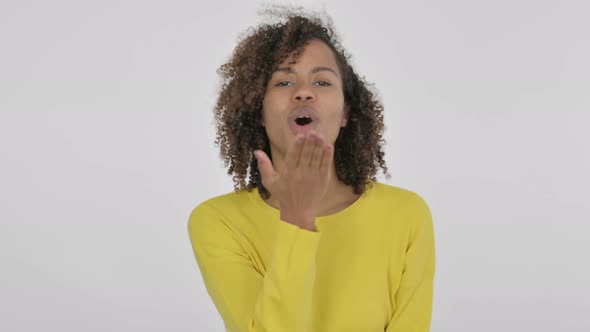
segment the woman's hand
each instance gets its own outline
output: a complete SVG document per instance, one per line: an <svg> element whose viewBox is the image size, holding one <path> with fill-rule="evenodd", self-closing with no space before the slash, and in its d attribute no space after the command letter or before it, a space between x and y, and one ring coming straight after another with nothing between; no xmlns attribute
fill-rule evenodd
<svg viewBox="0 0 590 332"><path fill-rule="evenodd" d="M312 130L307 135L299 134L294 141L288 148L281 174L276 172L269 157L260 149L254 152L257 159L263 185L279 203L280 207L281 220L285 221L303 228L315 230L315 221L320 201L326 193L331 174L334 148L331 144L326 143L322 135Z"/></svg>

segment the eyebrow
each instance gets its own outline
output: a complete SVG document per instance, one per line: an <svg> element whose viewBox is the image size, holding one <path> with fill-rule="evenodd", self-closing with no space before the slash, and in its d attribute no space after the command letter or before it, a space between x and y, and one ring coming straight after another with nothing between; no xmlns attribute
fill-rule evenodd
<svg viewBox="0 0 590 332"><path fill-rule="evenodd" d="M314 74L321 71L327 71L332 72L335 76L339 76L337 72L331 68L330 67L320 66L316 66L310 71L313 75ZM275 72L277 72L296 73L293 69L292 67L280 67L275 70Z"/></svg>

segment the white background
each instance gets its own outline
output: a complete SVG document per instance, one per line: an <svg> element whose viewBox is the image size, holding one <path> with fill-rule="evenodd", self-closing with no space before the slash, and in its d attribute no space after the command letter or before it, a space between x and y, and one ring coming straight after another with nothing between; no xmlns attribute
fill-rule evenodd
<svg viewBox="0 0 590 332"><path fill-rule="evenodd" d="M186 227L190 211L203 200L234 190L213 144L215 133L212 114L219 82L216 70L229 56L241 32L260 22L258 1L1 1L0 14L0 331L223 331L223 323L206 292L190 246ZM325 8L332 17L357 70L379 89L385 106L386 159L392 175L389 181L381 173L378 180L415 191L427 201L433 214L436 235L437 265L432 331L590 331L589 202L590 138L590 4L586 1L341 1L313 2L312 9Z"/></svg>

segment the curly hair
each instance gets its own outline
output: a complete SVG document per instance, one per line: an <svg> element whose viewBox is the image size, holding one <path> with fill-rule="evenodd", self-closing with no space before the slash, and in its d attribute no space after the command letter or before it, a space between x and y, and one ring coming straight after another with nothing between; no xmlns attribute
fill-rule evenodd
<svg viewBox="0 0 590 332"><path fill-rule="evenodd" d="M221 77L221 87L214 112L217 131L215 146L219 146L221 158L225 167L229 167L227 174L232 175L235 191L246 189L250 191L257 187L262 198L267 200L271 193L263 186L256 160L253 155L254 150L262 150L272 159L269 140L262 122L262 103L265 95L267 83L275 69L290 55L294 64L306 44L312 39L320 39L333 51L342 76L344 101L349 108L347 125L341 129L334 145L334 160L337 179L343 183L352 186L355 194L362 194L370 184L369 180L376 181L375 174L380 166L389 179L382 146L386 142L381 138L384 130L383 117L383 107L376 92L371 92L365 80L357 75L349 62L350 56L342 46L329 17L325 23L318 14L311 15L284 8L281 15L276 9L264 11L274 17L282 16L282 20L261 25L254 29L248 29L249 32L238 44L228 62L220 66L216 71Z"/></svg>

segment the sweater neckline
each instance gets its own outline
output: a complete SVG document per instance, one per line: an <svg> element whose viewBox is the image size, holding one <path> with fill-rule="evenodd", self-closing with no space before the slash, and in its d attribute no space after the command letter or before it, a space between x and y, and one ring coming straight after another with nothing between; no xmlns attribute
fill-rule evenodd
<svg viewBox="0 0 590 332"><path fill-rule="evenodd" d="M378 182L370 181L370 184L366 188L365 192L364 192L352 203L350 205L339 211L329 215L316 217L316 224L320 224L328 220L334 219L338 219L343 218L352 214L362 206L373 194L375 187L379 185ZM264 201L260 195L258 188L251 191L249 196L255 205L262 210L274 216L280 215L280 210L273 207Z"/></svg>

